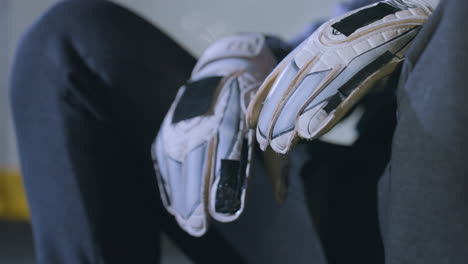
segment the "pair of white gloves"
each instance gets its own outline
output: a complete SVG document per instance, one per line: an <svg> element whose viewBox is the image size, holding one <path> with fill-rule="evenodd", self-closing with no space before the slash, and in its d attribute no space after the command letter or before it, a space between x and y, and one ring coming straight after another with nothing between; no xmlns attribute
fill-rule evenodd
<svg viewBox="0 0 468 264"><path fill-rule="evenodd" d="M210 46L201 57L194 69L190 79L179 91L163 123L152 148L161 196L166 209L174 215L181 228L193 236L201 236L207 231L210 218L223 222L235 221L242 213L245 205L253 151L257 140L265 156L275 194L279 200L283 199L287 188L281 168L282 157L271 153L286 154L299 139L314 140L330 130L376 83L392 73L403 60L405 52L420 29L438 4L438 0L388 0L367 6L332 19L325 23L279 63L270 48L266 37L260 34L238 34L221 39Z"/></svg>

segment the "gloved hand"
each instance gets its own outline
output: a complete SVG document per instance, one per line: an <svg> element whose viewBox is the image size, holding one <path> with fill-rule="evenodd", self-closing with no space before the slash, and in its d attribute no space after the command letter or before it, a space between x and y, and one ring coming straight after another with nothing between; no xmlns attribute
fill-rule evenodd
<svg viewBox="0 0 468 264"><path fill-rule="evenodd" d="M203 54L192 72L191 78L179 91L175 100L165 118L151 150L156 164L158 183L163 202L168 211L174 215L179 225L192 236L202 236L207 230L210 217L222 222L230 222L238 218L244 209L255 131L247 126L245 119L245 111L261 83L278 62L267 44L264 35L247 33L230 36L215 42Z"/></svg>
<svg viewBox="0 0 468 264"><path fill-rule="evenodd" d="M257 129L256 136L261 148L265 151L269 145L277 153L287 153L299 138L314 139L329 131L373 86L377 82L392 73L403 60L407 48L438 3L438 0L387 0L355 10L326 22L284 59L267 78L247 110L246 117L250 126Z"/></svg>

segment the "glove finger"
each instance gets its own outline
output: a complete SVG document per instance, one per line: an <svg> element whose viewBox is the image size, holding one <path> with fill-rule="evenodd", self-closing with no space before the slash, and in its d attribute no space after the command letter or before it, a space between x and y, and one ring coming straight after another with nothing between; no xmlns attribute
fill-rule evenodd
<svg viewBox="0 0 468 264"><path fill-rule="evenodd" d="M161 195L169 212L174 215L180 227L193 236L201 236L207 231L209 218L207 213L206 200L211 172L212 148L214 139L211 126L219 117L211 115L207 116L202 113L210 110L211 102L204 102L197 98L204 97L207 91L215 89L218 85L220 78L205 78L196 82L192 82L181 88L163 123L155 143L153 151L156 155L157 164L160 174L158 179Z"/></svg>
<svg viewBox="0 0 468 264"><path fill-rule="evenodd" d="M242 213L245 207L246 195L250 173L251 151L249 148L247 140L243 139L239 145L241 151L239 159L223 159L219 160L220 166L210 191L210 213L212 217L221 222L231 222L237 219Z"/></svg>
<svg viewBox="0 0 468 264"><path fill-rule="evenodd" d="M257 126L258 120L264 101L271 89L273 84L276 80L278 76L283 70L287 66L290 56L281 61L275 68L265 79L248 106L246 113L246 119L248 124L250 128L256 128Z"/></svg>
<svg viewBox="0 0 468 264"><path fill-rule="evenodd" d="M290 61L283 71L279 75L278 77L272 85L270 91L263 104L258 120L257 129L257 140L259 143L261 149L265 150L268 145L270 138L270 131L271 123L275 121L273 119L278 110L277 107L281 102L285 93L288 88L290 84L298 74L299 70L295 64L294 61Z"/></svg>
<svg viewBox="0 0 468 264"><path fill-rule="evenodd" d="M207 230L208 224L208 220L206 212L206 204L207 184L210 179L211 170L210 161L210 144L207 142L190 151L182 164L178 164L179 178L175 173L172 179L171 186L175 187L173 191L178 190L177 197L175 208L178 212L176 218L180 226L193 236L202 236Z"/></svg>
<svg viewBox="0 0 468 264"><path fill-rule="evenodd" d="M303 43L291 52L272 72L263 83L254 99L250 105L248 113L251 115L251 128L254 123L257 127L257 140L261 149L265 151L272 137L271 132L272 127L276 120L277 115L281 110L281 105L283 104L291 90L300 79L303 78L304 71L303 67L298 67L295 58L299 52L303 50L305 43ZM295 122L293 118L291 122Z"/></svg>
<svg viewBox="0 0 468 264"><path fill-rule="evenodd" d="M209 207L211 216L221 222L228 222L236 220L243 211L247 184L246 179L250 175L246 173L246 168L248 160L248 145L244 142L247 130L243 112L244 110L241 103L241 99L244 95L239 85L239 79L235 78L225 84L229 90L229 98L224 111L223 118L218 129L217 143L215 149L216 156L214 161L215 165L214 176L211 184L210 191Z"/></svg>
<svg viewBox="0 0 468 264"><path fill-rule="evenodd" d="M301 112L309 97L320 88L320 86L327 78L331 78L333 74L333 70L326 70L302 76L298 78L297 85L291 88L291 91L287 98L282 104L278 106L280 110L275 117L274 123L271 127L271 136L270 145L273 150L279 153L287 153L294 144L298 141L297 132L297 120ZM309 67L313 67L316 60L307 66Z"/></svg>
<svg viewBox="0 0 468 264"><path fill-rule="evenodd" d="M187 153L183 162L172 159L163 151L162 147L161 137L158 136L155 146L157 161L157 174L158 184L164 205L169 212L174 215L180 227L193 236L201 236L207 231L209 219L207 217L205 204L206 204L207 189L206 187L210 177L210 143L206 142Z"/></svg>
<svg viewBox="0 0 468 264"><path fill-rule="evenodd" d="M152 147L152 155L154 166L155 164L155 169L158 186L163 204L168 212L175 216L174 208L172 207L173 203L173 199L172 195L169 181L170 177L168 177L169 172L167 163L169 163L164 153L162 141L162 136L158 135L155 142Z"/></svg>

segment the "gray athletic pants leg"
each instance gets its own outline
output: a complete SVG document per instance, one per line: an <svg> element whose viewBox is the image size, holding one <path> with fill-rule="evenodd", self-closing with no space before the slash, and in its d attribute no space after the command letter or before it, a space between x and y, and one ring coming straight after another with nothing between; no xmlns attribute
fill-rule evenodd
<svg viewBox="0 0 468 264"><path fill-rule="evenodd" d="M468 263L468 112L466 100L468 96L468 36L466 32L468 9L468 2L463 0L445 0L417 38L408 54L408 58L405 63L398 92L398 122L393 142L391 162L380 184L380 203L382 232L384 237L386 264L440 264L444 263L457 264Z"/></svg>

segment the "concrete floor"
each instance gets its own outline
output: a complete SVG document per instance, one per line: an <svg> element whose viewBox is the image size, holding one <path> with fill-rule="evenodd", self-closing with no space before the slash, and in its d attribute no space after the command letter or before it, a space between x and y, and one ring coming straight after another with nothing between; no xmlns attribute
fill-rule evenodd
<svg viewBox="0 0 468 264"><path fill-rule="evenodd" d="M0 264L35 264L34 255L34 249L30 227L29 223L24 223L0 221ZM189 264L191 263L186 257L181 254L179 250L170 243L167 239L163 237L162 259L161 264Z"/></svg>

